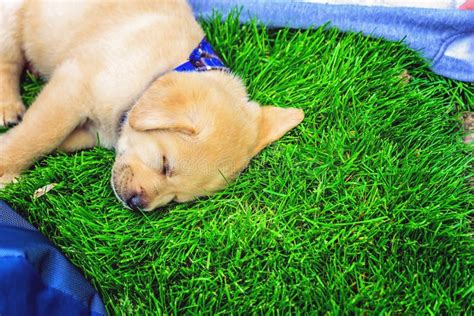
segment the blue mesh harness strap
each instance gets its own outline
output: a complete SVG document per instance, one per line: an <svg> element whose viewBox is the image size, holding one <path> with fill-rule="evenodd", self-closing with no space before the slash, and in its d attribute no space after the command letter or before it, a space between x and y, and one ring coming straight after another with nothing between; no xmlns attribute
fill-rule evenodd
<svg viewBox="0 0 474 316"><path fill-rule="evenodd" d="M227 67L225 65L215 52L210 44L205 37L199 44L192 52L189 57L188 61L175 68L174 71L181 72L200 72L214 70L218 70L228 72L231 70Z"/></svg>

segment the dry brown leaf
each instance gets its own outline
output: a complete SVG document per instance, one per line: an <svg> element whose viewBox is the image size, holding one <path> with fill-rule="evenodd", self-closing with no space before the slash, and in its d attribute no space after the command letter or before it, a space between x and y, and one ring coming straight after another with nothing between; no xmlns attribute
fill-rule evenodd
<svg viewBox="0 0 474 316"><path fill-rule="evenodd" d="M44 195L53 189L57 184L58 183L53 183L46 185L36 190L33 194L33 198L38 198Z"/></svg>
<svg viewBox="0 0 474 316"><path fill-rule="evenodd" d="M407 84L409 83L412 77L407 70L405 70L399 75L399 79L400 78L402 83Z"/></svg>

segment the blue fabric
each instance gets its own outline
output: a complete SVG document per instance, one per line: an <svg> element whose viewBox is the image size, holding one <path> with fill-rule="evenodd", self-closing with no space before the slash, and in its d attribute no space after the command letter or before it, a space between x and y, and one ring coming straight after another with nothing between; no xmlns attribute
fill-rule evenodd
<svg viewBox="0 0 474 316"><path fill-rule="evenodd" d="M47 316L62 315L91 315L96 316L107 315L104 306L99 296L95 290L84 278L80 273L47 239L4 203L0 201L0 316L43 315Z"/></svg>
<svg viewBox="0 0 474 316"><path fill-rule="evenodd" d="M175 71L180 72L192 72L196 71L199 72L213 70L220 70L228 72L229 70L224 64L214 51L212 47L205 37L203 38L198 47L194 49L190 55L189 60L185 63L181 65L174 69Z"/></svg>
<svg viewBox="0 0 474 316"><path fill-rule="evenodd" d="M197 16L208 17L212 15L214 11L220 11L225 17L233 8L242 8L240 18L242 23L254 18L271 27L281 27L304 28L323 25L327 23L343 31L352 31L396 41L404 40L407 45L418 52L432 64L431 69L438 74L451 78L464 81L474 82L474 11L464 11L451 9L395 8L370 6L336 5L321 4L292 0L189 0Z"/></svg>

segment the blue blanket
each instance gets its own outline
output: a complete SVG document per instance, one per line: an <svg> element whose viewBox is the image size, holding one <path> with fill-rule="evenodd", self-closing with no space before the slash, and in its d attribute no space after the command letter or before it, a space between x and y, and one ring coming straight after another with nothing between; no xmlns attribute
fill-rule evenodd
<svg viewBox="0 0 474 316"><path fill-rule="evenodd" d="M81 315L102 316L107 315L104 306L99 296L95 290L72 264L41 234L32 226L10 208L0 200L0 316L42 315L46 316L63 315Z"/></svg>
<svg viewBox="0 0 474 316"><path fill-rule="evenodd" d="M233 8L242 8L241 22L245 22L253 18L257 19L270 27L282 27L305 28L322 25L328 22L333 26L343 31L354 31L394 41L404 40L407 45L420 53L431 64L431 68L434 72L447 77L463 81L474 82L474 11L447 9L393 7L346 5L330 5L303 1L277 0L189 0L197 16L210 17L215 9L226 16Z"/></svg>

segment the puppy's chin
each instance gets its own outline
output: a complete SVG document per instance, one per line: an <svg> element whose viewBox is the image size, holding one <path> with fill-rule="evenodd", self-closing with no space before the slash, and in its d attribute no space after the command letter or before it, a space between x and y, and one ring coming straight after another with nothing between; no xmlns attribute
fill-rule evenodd
<svg viewBox="0 0 474 316"><path fill-rule="evenodd" d="M199 197L194 195L189 195L183 194L181 195L177 195L174 199L175 202L180 203L184 203L189 202Z"/></svg>
<svg viewBox="0 0 474 316"><path fill-rule="evenodd" d="M171 204L175 201L177 202L175 199L175 195L169 195L167 196L161 197L157 197L157 201L150 203L150 205L146 208L142 210L146 212L151 212L151 211L163 209L167 206Z"/></svg>

